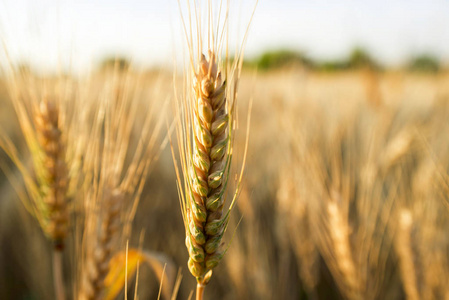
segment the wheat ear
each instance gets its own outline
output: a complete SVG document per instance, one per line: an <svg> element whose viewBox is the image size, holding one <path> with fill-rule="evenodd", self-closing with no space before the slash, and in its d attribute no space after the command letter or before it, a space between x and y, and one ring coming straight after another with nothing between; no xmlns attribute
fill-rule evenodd
<svg viewBox="0 0 449 300"><path fill-rule="evenodd" d="M66 147L62 138L62 132L59 126L59 109L56 102L46 99L40 103L39 107L36 111L34 117L38 139L40 146L43 151L42 160L43 169L36 172L42 172L41 185L41 191L43 195L43 201L46 206L46 214L44 231L54 242L55 249L62 250L64 246L64 240L67 235L68 214L67 201L67 193L68 177L67 166L65 160L65 151Z"/></svg>
<svg viewBox="0 0 449 300"><path fill-rule="evenodd" d="M95 246L92 253L88 256L87 267L83 283L81 297L83 299L104 299L105 286L104 283L109 271L109 264L115 252L115 248L120 237L120 230L122 223L120 219L125 199L125 194L118 189L105 188L103 192L101 209L103 210L98 237L95 242ZM93 226L89 229L94 231L97 227L95 222L89 226Z"/></svg>
<svg viewBox="0 0 449 300"><path fill-rule="evenodd" d="M53 259L53 270L55 293L56 298L60 300L65 299L65 292L63 280L62 259L62 251L64 247L64 241L67 235L69 214L67 206L68 169L65 160L66 146L62 137L62 133L59 122L59 106L53 101L44 98L35 112L34 118L38 140L40 146L42 150L42 170L37 170L37 174L41 174L39 180L45 206L44 213L45 217L43 227L44 232L52 239L54 244Z"/></svg>
<svg viewBox="0 0 449 300"><path fill-rule="evenodd" d="M242 177L244 169L246 153L242 161L240 175L236 180L236 189L229 207L224 211L227 187L232 159L238 84L243 62L243 46L247 39L248 27L242 42L242 47L236 54L232 63L229 60L228 37L229 1L224 14L221 1L216 15L211 1L207 1L207 25L203 28L200 5L195 2L192 8L188 0L188 21L187 26L181 11L181 18L188 48L190 61L189 73L186 77L186 85L189 90L184 92L183 99L175 108L178 119L177 134L183 179L181 178L175 156L174 158L181 208L186 234L185 243L189 254L188 269L197 280L197 300L203 299L204 290L212 275L212 271L220 262L226 251L222 238L228 225L230 213L240 192ZM226 56L223 62L219 57L225 47ZM207 43L202 37L206 28ZM207 57L202 52L208 50ZM248 145L246 139L245 154Z"/></svg>
<svg viewBox="0 0 449 300"><path fill-rule="evenodd" d="M341 278L345 286L347 297L351 299L361 299L360 290L360 284L357 275L356 268L351 251L349 236L350 231L347 223L342 216L340 209L335 201L329 201L327 207L329 218L329 222L330 236L333 244L336 263L337 267L341 273L342 277Z"/></svg>
<svg viewBox="0 0 449 300"><path fill-rule="evenodd" d="M221 241L225 230L227 218L223 214L224 194L228 173L226 169L229 164L228 155L229 132L228 115L226 108L226 99L225 95L226 83L222 78L216 62L214 53L209 51L209 60L203 55L199 64L194 83L194 95L196 100L193 104L193 125L194 129L193 154L193 160L190 169L190 188L188 196L188 207L186 211L187 222L186 227L186 245L189 252L189 260L188 264L190 272L196 277L200 288L205 285L210 277L204 275L218 265L224 254L224 248Z"/></svg>

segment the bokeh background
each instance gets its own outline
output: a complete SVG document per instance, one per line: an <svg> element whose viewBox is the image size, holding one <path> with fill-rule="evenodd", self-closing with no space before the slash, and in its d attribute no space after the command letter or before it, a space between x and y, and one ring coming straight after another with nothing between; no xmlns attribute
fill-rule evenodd
<svg viewBox="0 0 449 300"><path fill-rule="evenodd" d="M449 290L445 280L449 274L447 229L449 224L449 147L449 2L442 0L418 1L345 1L260 0L257 6L246 43L245 59L239 89L239 114L233 170L238 171L244 155L249 105L252 100L251 122L246 165L241 195L234 210L226 240L231 246L206 290L206 299L449 299ZM0 91L0 123L3 130L14 142L26 161L28 155L7 90L9 63L39 79L72 78L79 83L88 78L100 86L114 67L139 78L140 101L159 107L161 102L174 100L173 76L180 84L187 51L177 1L48 1L2 0L0 4L0 36L2 40ZM0 299L53 299L50 245L32 217L27 213L4 174L0 171ZM165 144L148 177L134 222L130 245L165 254L183 274L178 299L187 299L196 284L187 267L187 254L170 145ZM231 1L230 49L240 46L255 5L254 1ZM139 299L156 299L160 284L150 268L141 267L139 275ZM75 288L77 254L74 247L65 253L65 279L69 287ZM0 152L0 159L15 172L14 166L4 153ZM171 103L165 114L169 124L173 117ZM132 133L139 136L139 122Z"/></svg>

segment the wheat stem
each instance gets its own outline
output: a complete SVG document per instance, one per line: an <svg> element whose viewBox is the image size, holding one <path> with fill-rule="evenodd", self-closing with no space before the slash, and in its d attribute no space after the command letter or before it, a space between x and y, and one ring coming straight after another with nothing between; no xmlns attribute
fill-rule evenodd
<svg viewBox="0 0 449 300"><path fill-rule="evenodd" d="M413 216L409 209L403 209L400 211L399 226L399 232L397 240L397 250L399 255L400 269L403 284L405 293L408 299L412 300L416 300L420 298L416 282L416 269L415 269L413 253L411 246L412 241L411 238L411 233L413 222Z"/></svg>
<svg viewBox="0 0 449 300"><path fill-rule="evenodd" d="M60 249L55 248L53 251L53 277L55 293L55 299L60 300L64 300L66 299L65 294L65 289L63 279L63 275L62 254L62 250Z"/></svg>
<svg viewBox="0 0 449 300"><path fill-rule="evenodd" d="M196 296L196 300L203 300L203 298L204 290L206 286L200 283L197 284Z"/></svg>

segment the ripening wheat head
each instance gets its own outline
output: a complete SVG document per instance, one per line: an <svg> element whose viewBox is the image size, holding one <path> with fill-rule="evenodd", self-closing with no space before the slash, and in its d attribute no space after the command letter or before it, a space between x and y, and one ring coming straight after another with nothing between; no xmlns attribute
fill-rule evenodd
<svg viewBox="0 0 449 300"><path fill-rule="evenodd" d="M62 249L68 232L70 208L70 202L79 178L78 160L79 156L79 150L82 145L81 137L74 142L73 132L79 130L78 125L72 122L75 111L74 107L69 108L69 100L74 96L71 92L72 83L61 78L54 80L38 80L34 75L26 73L22 74L17 71L10 76L9 91L30 156L32 168L28 167L27 159L17 149L5 132L0 132L0 146L15 164L21 173L26 189L26 194L18 188L17 180L12 173L8 172L12 184L16 186L18 194L27 209L38 221L43 231L49 239L53 241L56 249Z"/></svg>
<svg viewBox="0 0 449 300"><path fill-rule="evenodd" d="M232 146L229 142L229 116L227 112L225 92L226 82L222 81L215 59L214 53L209 51L209 61L203 56L200 62L194 87L196 101L193 105L193 124L194 136L192 161L188 171L190 176L189 201L185 214L188 231L186 243L189 253L189 269L196 278L203 276L208 270L212 270L222 258L224 250L221 241L227 220L223 214L225 185L228 177L227 168L230 162L230 151Z"/></svg>
<svg viewBox="0 0 449 300"><path fill-rule="evenodd" d="M237 85L242 62L242 52L238 53L232 64L228 58L226 48L226 58L222 58L223 47L228 45L223 40L227 32L227 16L220 21L220 11L217 16L218 21L214 24L214 11L209 0L207 25L205 29L207 38L203 40L200 8L195 7L196 25L197 32L193 35L189 9L190 37L186 33L190 57L190 70L185 76L187 90L178 102L176 107L179 120L177 133L183 176L183 180L178 176L181 206L186 232L185 242L189 255L188 268L201 286L206 285L212 275L212 271L220 262L227 250L222 240L228 224L230 211L238 194L238 187L235 191L228 209L225 202L234 143L235 119Z"/></svg>

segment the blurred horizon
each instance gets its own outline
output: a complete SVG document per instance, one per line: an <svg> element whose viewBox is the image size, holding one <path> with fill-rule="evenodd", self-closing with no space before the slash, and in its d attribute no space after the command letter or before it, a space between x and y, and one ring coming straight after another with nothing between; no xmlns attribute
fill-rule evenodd
<svg viewBox="0 0 449 300"><path fill-rule="evenodd" d="M0 34L13 62L30 65L40 71L55 71L60 65L66 70L80 72L95 68L106 59L112 57L126 58L136 65L149 68L173 66L175 61L179 61L184 37L179 16L178 1L125 1L119 0L77 1L47 0L37 3L30 0L2 0L0 4ZM423 55L435 58L443 65L449 64L449 32L449 2L441 0L421 1L362 1L346 0L337 2L280 0L275 3L261 0L258 4L246 45L245 59L256 60L267 52L285 50L302 54L311 59L323 62L347 59L355 49L363 49L376 61L385 66L402 66L412 59ZM237 27L234 41L240 42L255 4L255 0L248 0L240 2L231 1L231 23Z"/></svg>

